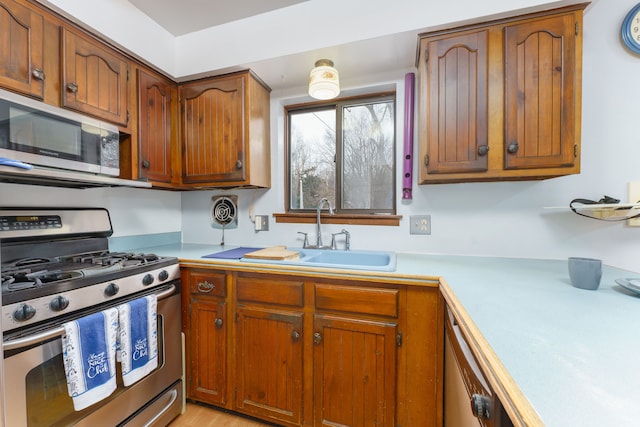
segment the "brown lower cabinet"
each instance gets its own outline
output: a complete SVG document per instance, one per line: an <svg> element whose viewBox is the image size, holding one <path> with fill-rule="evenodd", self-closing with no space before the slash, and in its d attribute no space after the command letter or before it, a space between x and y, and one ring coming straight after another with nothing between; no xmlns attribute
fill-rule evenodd
<svg viewBox="0 0 640 427"><path fill-rule="evenodd" d="M418 427L442 425L443 306L436 282L406 283L390 277L389 282L362 278L345 279L341 277L276 274L266 271L227 271L197 267L183 267L183 325L186 337L187 394L189 399L214 405L286 426L343 426Z"/></svg>

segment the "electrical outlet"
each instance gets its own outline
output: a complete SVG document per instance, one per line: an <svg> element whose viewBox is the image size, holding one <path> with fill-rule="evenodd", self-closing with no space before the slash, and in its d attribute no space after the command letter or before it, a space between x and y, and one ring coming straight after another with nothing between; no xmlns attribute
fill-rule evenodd
<svg viewBox="0 0 640 427"><path fill-rule="evenodd" d="M429 235L431 234L431 219L430 215L411 215L410 218L410 234L414 234Z"/></svg>
<svg viewBox="0 0 640 427"><path fill-rule="evenodd" d="M268 215L256 215L255 218L255 231L268 231L269 229Z"/></svg>
<svg viewBox="0 0 640 427"><path fill-rule="evenodd" d="M629 182L629 203L640 203L640 182ZM640 226L640 218L635 218L627 220L627 226Z"/></svg>

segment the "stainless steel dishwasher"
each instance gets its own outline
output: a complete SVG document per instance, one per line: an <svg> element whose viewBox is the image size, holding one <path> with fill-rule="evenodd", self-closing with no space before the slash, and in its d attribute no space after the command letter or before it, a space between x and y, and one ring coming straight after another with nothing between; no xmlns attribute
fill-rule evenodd
<svg viewBox="0 0 640 427"><path fill-rule="evenodd" d="M444 410L444 427L514 427L495 393L485 376L463 335L450 309L447 306L445 317L445 375Z"/></svg>

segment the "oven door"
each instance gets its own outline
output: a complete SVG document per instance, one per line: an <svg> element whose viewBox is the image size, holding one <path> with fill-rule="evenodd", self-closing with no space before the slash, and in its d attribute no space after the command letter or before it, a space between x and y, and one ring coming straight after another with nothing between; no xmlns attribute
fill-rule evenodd
<svg viewBox="0 0 640 427"><path fill-rule="evenodd" d="M168 289L158 294L157 312L159 361L158 368L142 379L129 387L124 387L121 378L120 364L117 364L118 388L109 397L81 411L74 411L73 404L68 392L62 357L61 336L45 339L38 343L30 342L29 336L5 343L5 383L9 389L6 398L6 422L12 426L114 426L122 424L131 425L165 425L182 411L183 402L181 381L182 369L181 318L180 295L172 284ZM29 342L24 347L19 342ZM53 334L61 328L53 328ZM48 335L42 332L40 336Z"/></svg>

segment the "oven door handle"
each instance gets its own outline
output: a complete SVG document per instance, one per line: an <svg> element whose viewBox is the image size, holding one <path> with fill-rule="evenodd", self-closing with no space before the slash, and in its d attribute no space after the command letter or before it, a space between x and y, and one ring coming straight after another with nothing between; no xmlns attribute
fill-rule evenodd
<svg viewBox="0 0 640 427"><path fill-rule="evenodd" d="M32 345L54 338L61 336L65 334L65 330L64 326L59 327L44 331L40 333L7 341L3 343L3 348L5 351L9 350L13 350ZM160 300L170 296L174 293L176 289L175 285L172 285L164 291L157 294L157 299Z"/></svg>
<svg viewBox="0 0 640 427"><path fill-rule="evenodd" d="M146 423L145 423L143 427L149 427L151 426L159 419L170 409L177 399L178 395L178 391L176 389L172 389L170 393L169 402L164 406L162 410L157 413L153 418Z"/></svg>

